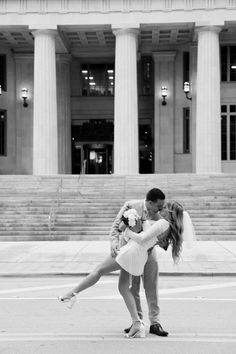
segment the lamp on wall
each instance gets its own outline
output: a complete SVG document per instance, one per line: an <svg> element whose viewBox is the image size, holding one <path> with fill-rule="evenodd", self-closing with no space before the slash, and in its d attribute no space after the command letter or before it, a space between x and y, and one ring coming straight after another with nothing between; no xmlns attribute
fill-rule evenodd
<svg viewBox="0 0 236 354"><path fill-rule="evenodd" d="M23 105L24 107L28 107L28 103L26 102L28 98L28 89L26 88L22 88L21 91L21 96L23 100Z"/></svg>
<svg viewBox="0 0 236 354"><path fill-rule="evenodd" d="M162 105L166 105L167 104L166 100L167 94L167 87L166 86L162 86L161 89L161 95L163 100L162 101Z"/></svg>
<svg viewBox="0 0 236 354"><path fill-rule="evenodd" d="M188 82L184 82L184 88L183 89L187 99L190 100L192 100L192 97L189 96L190 90L190 83Z"/></svg>
<svg viewBox="0 0 236 354"><path fill-rule="evenodd" d="M2 86L0 84L0 95L2 95Z"/></svg>

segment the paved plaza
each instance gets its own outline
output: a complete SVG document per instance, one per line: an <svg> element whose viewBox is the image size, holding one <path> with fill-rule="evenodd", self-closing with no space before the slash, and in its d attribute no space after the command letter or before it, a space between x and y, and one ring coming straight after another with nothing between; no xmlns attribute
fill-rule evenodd
<svg viewBox="0 0 236 354"><path fill-rule="evenodd" d="M75 241L55 242L57 241L37 242L0 242L0 276L13 276L76 275L87 274L109 254L110 249L110 245L109 241ZM161 275L236 275L236 242L232 241L196 241L194 247L190 249L187 248L183 250L182 257L178 265L173 264L170 249L166 252L159 248L155 249L158 253L159 265Z"/></svg>

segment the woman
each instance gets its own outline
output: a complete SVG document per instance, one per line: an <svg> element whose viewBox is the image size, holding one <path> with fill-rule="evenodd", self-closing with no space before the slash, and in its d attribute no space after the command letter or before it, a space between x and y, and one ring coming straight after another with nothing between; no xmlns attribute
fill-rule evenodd
<svg viewBox="0 0 236 354"><path fill-rule="evenodd" d="M69 302L69 308L72 308L76 300L76 295L86 289L97 283L101 276L117 270L121 269L119 283L119 290L124 300L132 320L132 326L127 336L129 338L136 338L145 337L145 328L143 323L139 318L134 298L129 288L130 282L130 275L141 275L148 256L147 250L157 244L161 244L167 238L172 247L172 256L175 263L179 258L182 247L183 237L183 217L184 213L182 205L174 201L168 202L164 208L160 213L160 219L156 221L148 220L143 226L144 231L140 233L136 233L127 228L124 233L126 238L129 238L128 242L121 248L119 253L116 258L110 256L102 263L80 283L68 293L58 298L61 302Z"/></svg>

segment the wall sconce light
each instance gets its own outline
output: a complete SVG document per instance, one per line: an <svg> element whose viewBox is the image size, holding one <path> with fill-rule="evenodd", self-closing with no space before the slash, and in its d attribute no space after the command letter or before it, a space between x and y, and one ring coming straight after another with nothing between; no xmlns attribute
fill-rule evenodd
<svg viewBox="0 0 236 354"><path fill-rule="evenodd" d="M183 89L187 99L190 100L192 100L192 97L189 96L190 90L190 83L188 82L184 82L184 88Z"/></svg>
<svg viewBox="0 0 236 354"><path fill-rule="evenodd" d="M162 101L162 105L166 105L167 103L165 99L166 99L167 95L167 87L166 86L162 86L161 89L161 95L163 99Z"/></svg>
<svg viewBox="0 0 236 354"><path fill-rule="evenodd" d="M24 107L28 107L28 103L26 101L28 98L28 89L26 88L22 88L21 91L21 96L23 100L23 105Z"/></svg>
<svg viewBox="0 0 236 354"><path fill-rule="evenodd" d="M2 86L0 84L0 95L2 95Z"/></svg>

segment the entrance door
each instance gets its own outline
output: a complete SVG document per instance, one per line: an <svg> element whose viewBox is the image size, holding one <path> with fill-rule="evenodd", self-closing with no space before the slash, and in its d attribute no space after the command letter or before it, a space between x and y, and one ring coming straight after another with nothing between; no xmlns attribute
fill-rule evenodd
<svg viewBox="0 0 236 354"><path fill-rule="evenodd" d="M107 144L92 144L90 145L84 145L84 156L86 161L85 172L85 173L90 174L107 174L112 173L112 146Z"/></svg>
<svg viewBox="0 0 236 354"><path fill-rule="evenodd" d="M78 122L80 124L72 124L72 174L108 174L112 173L113 155L112 157L114 134L114 126L113 122L105 119L95 119Z"/></svg>

